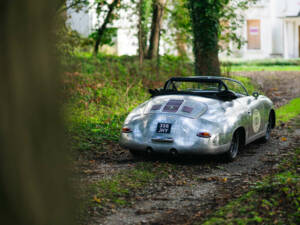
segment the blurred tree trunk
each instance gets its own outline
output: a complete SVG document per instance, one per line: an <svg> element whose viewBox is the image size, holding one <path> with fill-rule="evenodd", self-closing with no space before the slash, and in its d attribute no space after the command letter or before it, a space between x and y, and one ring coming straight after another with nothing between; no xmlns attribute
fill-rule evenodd
<svg viewBox="0 0 300 225"><path fill-rule="evenodd" d="M176 44L177 52L179 56L187 56L187 45L186 38L185 34L180 33L182 32L177 32L176 34L176 38L175 40Z"/></svg>
<svg viewBox="0 0 300 225"><path fill-rule="evenodd" d="M158 55L159 49L159 45L160 33L163 20L164 9L165 3L166 5L166 0L154 0L153 3L153 12L152 21L150 38L148 54L148 58L151 59L156 58Z"/></svg>
<svg viewBox="0 0 300 225"><path fill-rule="evenodd" d="M60 114L60 76L54 55L53 28L53 20L59 7L60 2L55 0L50 1L46 0L16 0L12 1L0 1L0 75L0 194L0 218L1 224L10 225L26 224L31 225L66 225L71 224L70 219L71 213L69 201L70 197L70 191L68 187L67 167L65 153L62 122Z"/></svg>
<svg viewBox="0 0 300 225"><path fill-rule="evenodd" d="M138 13L139 17L138 26L138 36L139 50L138 48L139 54L139 61L140 67L143 64L145 47L144 44L144 38L145 34L143 28L143 23L142 25L143 19L143 2L145 1L141 0L140 0L138 4Z"/></svg>
<svg viewBox="0 0 300 225"><path fill-rule="evenodd" d="M149 25L151 17L152 5L152 0L139 0L138 5L138 18L139 16L138 25L138 37L139 49L138 49L140 65L142 64L145 57L147 57L148 47L148 36L150 29L149 30Z"/></svg>
<svg viewBox="0 0 300 225"><path fill-rule="evenodd" d="M225 9L221 7L229 0L218 0L214 1L206 0L189 0L189 7L192 21L192 25L194 37L194 47L193 47L195 59L195 75L201 75L214 76L220 75L220 65L218 56L219 48L218 44L219 40L218 33L220 24L219 22L220 12Z"/></svg>
<svg viewBox="0 0 300 225"><path fill-rule="evenodd" d="M113 1L108 7L108 12L106 16L102 25L97 30L98 35L95 44L94 49L94 53L96 56L99 50L99 45L100 47L102 37L107 27L107 24L111 22L112 17L114 9L115 9L118 4L120 0L113 0Z"/></svg>

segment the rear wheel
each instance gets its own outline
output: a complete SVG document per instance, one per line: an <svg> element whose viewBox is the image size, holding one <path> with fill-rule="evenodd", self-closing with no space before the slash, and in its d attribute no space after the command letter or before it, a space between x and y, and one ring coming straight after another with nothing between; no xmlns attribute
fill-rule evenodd
<svg viewBox="0 0 300 225"><path fill-rule="evenodd" d="M134 156L136 157L141 155L141 153L142 152L138 151L132 149L129 149L130 153Z"/></svg>
<svg viewBox="0 0 300 225"><path fill-rule="evenodd" d="M265 143L266 142L270 140L272 127L273 121L273 117L270 115L272 114L270 114L267 127L265 135L262 139Z"/></svg>
<svg viewBox="0 0 300 225"><path fill-rule="evenodd" d="M234 133L229 150L225 153L225 158L226 156L227 161L233 161L237 156L239 151L240 145L240 131L239 133L238 131Z"/></svg>

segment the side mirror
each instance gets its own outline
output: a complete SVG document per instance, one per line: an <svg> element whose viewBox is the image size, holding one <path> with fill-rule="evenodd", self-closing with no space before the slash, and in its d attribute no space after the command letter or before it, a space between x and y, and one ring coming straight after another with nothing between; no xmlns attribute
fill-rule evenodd
<svg viewBox="0 0 300 225"><path fill-rule="evenodd" d="M252 96L256 98L254 99L257 99L259 95L259 93L258 92L254 92L253 91Z"/></svg>

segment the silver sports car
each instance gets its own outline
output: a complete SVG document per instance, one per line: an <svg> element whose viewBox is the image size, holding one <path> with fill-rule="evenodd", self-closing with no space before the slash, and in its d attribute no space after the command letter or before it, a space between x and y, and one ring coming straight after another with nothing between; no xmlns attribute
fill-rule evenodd
<svg viewBox="0 0 300 225"><path fill-rule="evenodd" d="M137 154L143 152L169 153L173 155L184 154L219 154L223 153L230 162L235 159L241 147L257 139L261 138L267 141L270 137L271 129L275 127L275 112L272 101L268 98L255 92L250 96L243 84L236 80L223 77L212 77L194 76L192 77L175 77L168 80L162 89L156 90L150 90L151 98L133 110L127 117L123 126L120 141L121 146L129 149L132 154Z"/></svg>

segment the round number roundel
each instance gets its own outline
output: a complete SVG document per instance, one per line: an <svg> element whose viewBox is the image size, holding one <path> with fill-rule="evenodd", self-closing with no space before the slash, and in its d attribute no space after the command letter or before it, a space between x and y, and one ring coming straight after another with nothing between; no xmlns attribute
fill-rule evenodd
<svg viewBox="0 0 300 225"><path fill-rule="evenodd" d="M253 114L252 121L253 130L256 134L258 132L261 124L261 117L259 111L256 109L253 110Z"/></svg>

